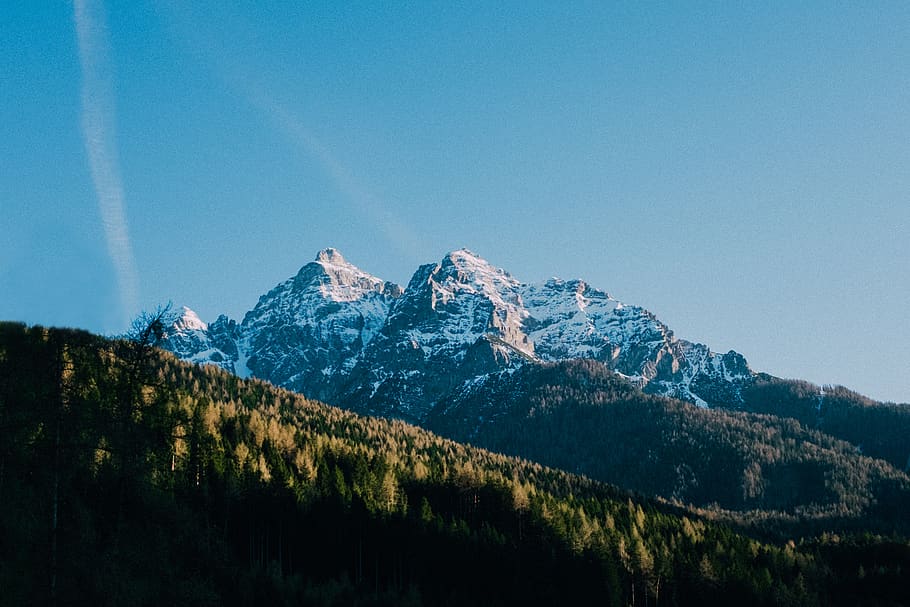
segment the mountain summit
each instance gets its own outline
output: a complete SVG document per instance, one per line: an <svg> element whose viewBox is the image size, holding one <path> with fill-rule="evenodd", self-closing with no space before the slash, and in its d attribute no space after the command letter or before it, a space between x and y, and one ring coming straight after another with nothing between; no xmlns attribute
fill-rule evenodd
<svg viewBox="0 0 910 607"><path fill-rule="evenodd" d="M370 274L349 263L337 249L326 248L292 277L267 292L239 324L223 316L207 326L190 309L172 326L166 346L183 359L216 364L242 376L255 376L315 398L363 412L423 422L441 400L478 381L535 362L554 362L581 358L594 359L648 392L675 397L704 406L740 402L742 389L754 379L745 359L738 353L715 354L707 346L677 339L670 329L644 308L626 305L581 280L552 279L538 284L524 283L467 249L451 251L438 262L419 267L405 289Z"/></svg>

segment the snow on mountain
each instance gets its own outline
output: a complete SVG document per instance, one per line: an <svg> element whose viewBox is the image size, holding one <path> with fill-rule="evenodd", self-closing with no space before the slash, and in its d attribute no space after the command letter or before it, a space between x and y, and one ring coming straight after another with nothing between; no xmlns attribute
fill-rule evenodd
<svg viewBox="0 0 910 607"><path fill-rule="evenodd" d="M706 346L677 339L671 330L648 311L638 306L628 306L579 280L566 281L552 279L541 285L526 285L522 292L529 315L527 323L539 359L553 361L575 358L590 358L603 362L614 371L627 377L647 391L683 399L704 406L711 403L738 402L740 387L751 380L751 373L744 359L734 352L723 355L711 352Z"/></svg>
<svg viewBox="0 0 910 607"><path fill-rule="evenodd" d="M401 288L369 274L346 261L337 250L329 248L319 252L315 260L301 268L297 275L278 285L262 297L254 308L244 316L241 329L248 358L246 364L254 376L318 397L325 397L335 379L351 370L359 353L381 328L393 300L401 295Z"/></svg>
<svg viewBox="0 0 910 607"><path fill-rule="evenodd" d="M165 334L162 346L176 353L179 357L194 363L209 363L218 365L233 373L237 372L234 363L236 359L236 349L233 338L224 339L224 331L227 318L223 316L210 326L204 323L192 309L182 306L182 312Z"/></svg>
<svg viewBox="0 0 910 607"><path fill-rule="evenodd" d="M449 353L457 358L463 356L463 348L472 345L486 335L494 335L507 345L521 352L532 354L534 346L520 328L528 313L522 306L519 290L520 283L503 270L495 267L466 249L447 254L439 264L423 266L414 276L404 294L393 309L389 324L397 328L399 319L403 319L402 333L430 357L443 353Z"/></svg>
<svg viewBox="0 0 910 607"><path fill-rule="evenodd" d="M519 291L520 283L503 270L495 267L468 250L462 249L448 254L438 263L421 266L414 274L403 294L393 305L381 331L363 351L339 400L348 406L366 413L395 416L414 421L423 419L439 397L462 383L480 375L520 362L533 356L533 346L521 327L528 313L523 308Z"/></svg>
<svg viewBox="0 0 910 607"><path fill-rule="evenodd" d="M556 360L568 358L591 358L613 360L614 349L609 346L627 341L623 333L626 329L616 311L623 309L623 305L605 292L590 288L585 282L577 280L567 281L554 278L540 285L523 285L521 291L528 318L524 323L535 346L537 355L544 360Z"/></svg>
<svg viewBox="0 0 910 607"><path fill-rule="evenodd" d="M182 307L183 312L176 322L175 327L187 332L193 332L204 333L208 328L207 324L203 322L193 310L185 306Z"/></svg>
<svg viewBox="0 0 910 607"><path fill-rule="evenodd" d="M671 330L644 308L626 305L581 280L552 279L540 284L525 284L465 248L447 254L440 262L420 266L405 289L366 273L348 262L336 249L324 249L294 276L262 296L240 325L223 317L208 327L189 310L175 326L169 346L182 357L195 362L213 362L242 375L247 373L316 398L369 413L422 421L441 397L488 376L534 361L554 361L578 358L594 358L649 392L681 398L703 406L738 402L741 390L753 377L742 355L713 353L705 346L677 339Z"/></svg>

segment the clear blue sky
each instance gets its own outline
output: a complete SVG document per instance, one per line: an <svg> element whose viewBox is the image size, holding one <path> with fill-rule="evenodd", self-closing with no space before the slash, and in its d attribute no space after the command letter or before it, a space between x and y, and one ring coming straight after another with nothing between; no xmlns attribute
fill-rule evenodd
<svg viewBox="0 0 910 607"><path fill-rule="evenodd" d="M465 245L525 281L581 277L627 302L650 308L681 337L742 352L756 370L848 386L879 399L910 400L910 3L626 3L395 3L385 8L337 3L197 2L36 2L12 0L0 8L0 318L115 332L140 308L166 301L189 305L209 321L222 311L239 318L271 286L291 275L325 246L336 246L353 262L381 277L405 283L416 266Z"/></svg>

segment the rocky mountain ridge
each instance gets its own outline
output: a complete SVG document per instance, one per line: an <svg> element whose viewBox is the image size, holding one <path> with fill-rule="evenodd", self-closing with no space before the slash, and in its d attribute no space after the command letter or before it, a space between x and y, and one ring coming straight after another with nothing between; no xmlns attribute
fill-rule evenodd
<svg viewBox="0 0 910 607"><path fill-rule="evenodd" d="M538 284L523 283L465 248L449 253L439 262L420 266L405 289L366 273L347 261L336 249L325 249L295 275L264 294L240 324L223 316L207 326L188 307L171 328L165 346L187 361L215 364L241 376L254 376L318 399L361 412L423 422L441 399L496 374L507 373L531 362L553 362L581 358L594 359L648 392L679 398L703 406L736 404L754 376L743 357L734 351L719 355L703 345L679 339L647 309L624 304L581 280L552 279Z"/></svg>

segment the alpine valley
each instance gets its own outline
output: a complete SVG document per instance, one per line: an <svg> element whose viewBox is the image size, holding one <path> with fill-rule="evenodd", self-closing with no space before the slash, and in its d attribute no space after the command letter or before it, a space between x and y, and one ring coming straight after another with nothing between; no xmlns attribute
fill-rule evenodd
<svg viewBox="0 0 910 607"><path fill-rule="evenodd" d="M420 266L405 288L368 274L347 261L337 250L327 247L293 277L273 287L239 323L223 315L208 325L187 307L168 331L163 345L187 361L214 364L241 377L254 377L359 414L401 419L454 439L529 459L654 496L711 510L717 516L752 522L775 512L784 527L815 521L824 529L869 528L885 531L907 525L898 508L910 491L905 471L910 463L910 408L874 402L842 387L822 387L754 372L739 352L713 353L707 346L680 339L648 310L623 303L581 280L552 279L536 284L523 283L465 248L449 253L439 262Z"/></svg>
<svg viewBox="0 0 910 607"><path fill-rule="evenodd" d="M266 294L239 323L224 316L207 325L188 308L175 318L168 307L137 317L129 334L114 340L82 331L0 323L0 605L362 605L366 606L651 605L910 605L910 476L910 406L875 402L844 388L776 378L750 370L743 356L680 340L647 310L620 302L579 280L525 284L464 249L418 269L405 289L361 271L330 248Z"/></svg>

